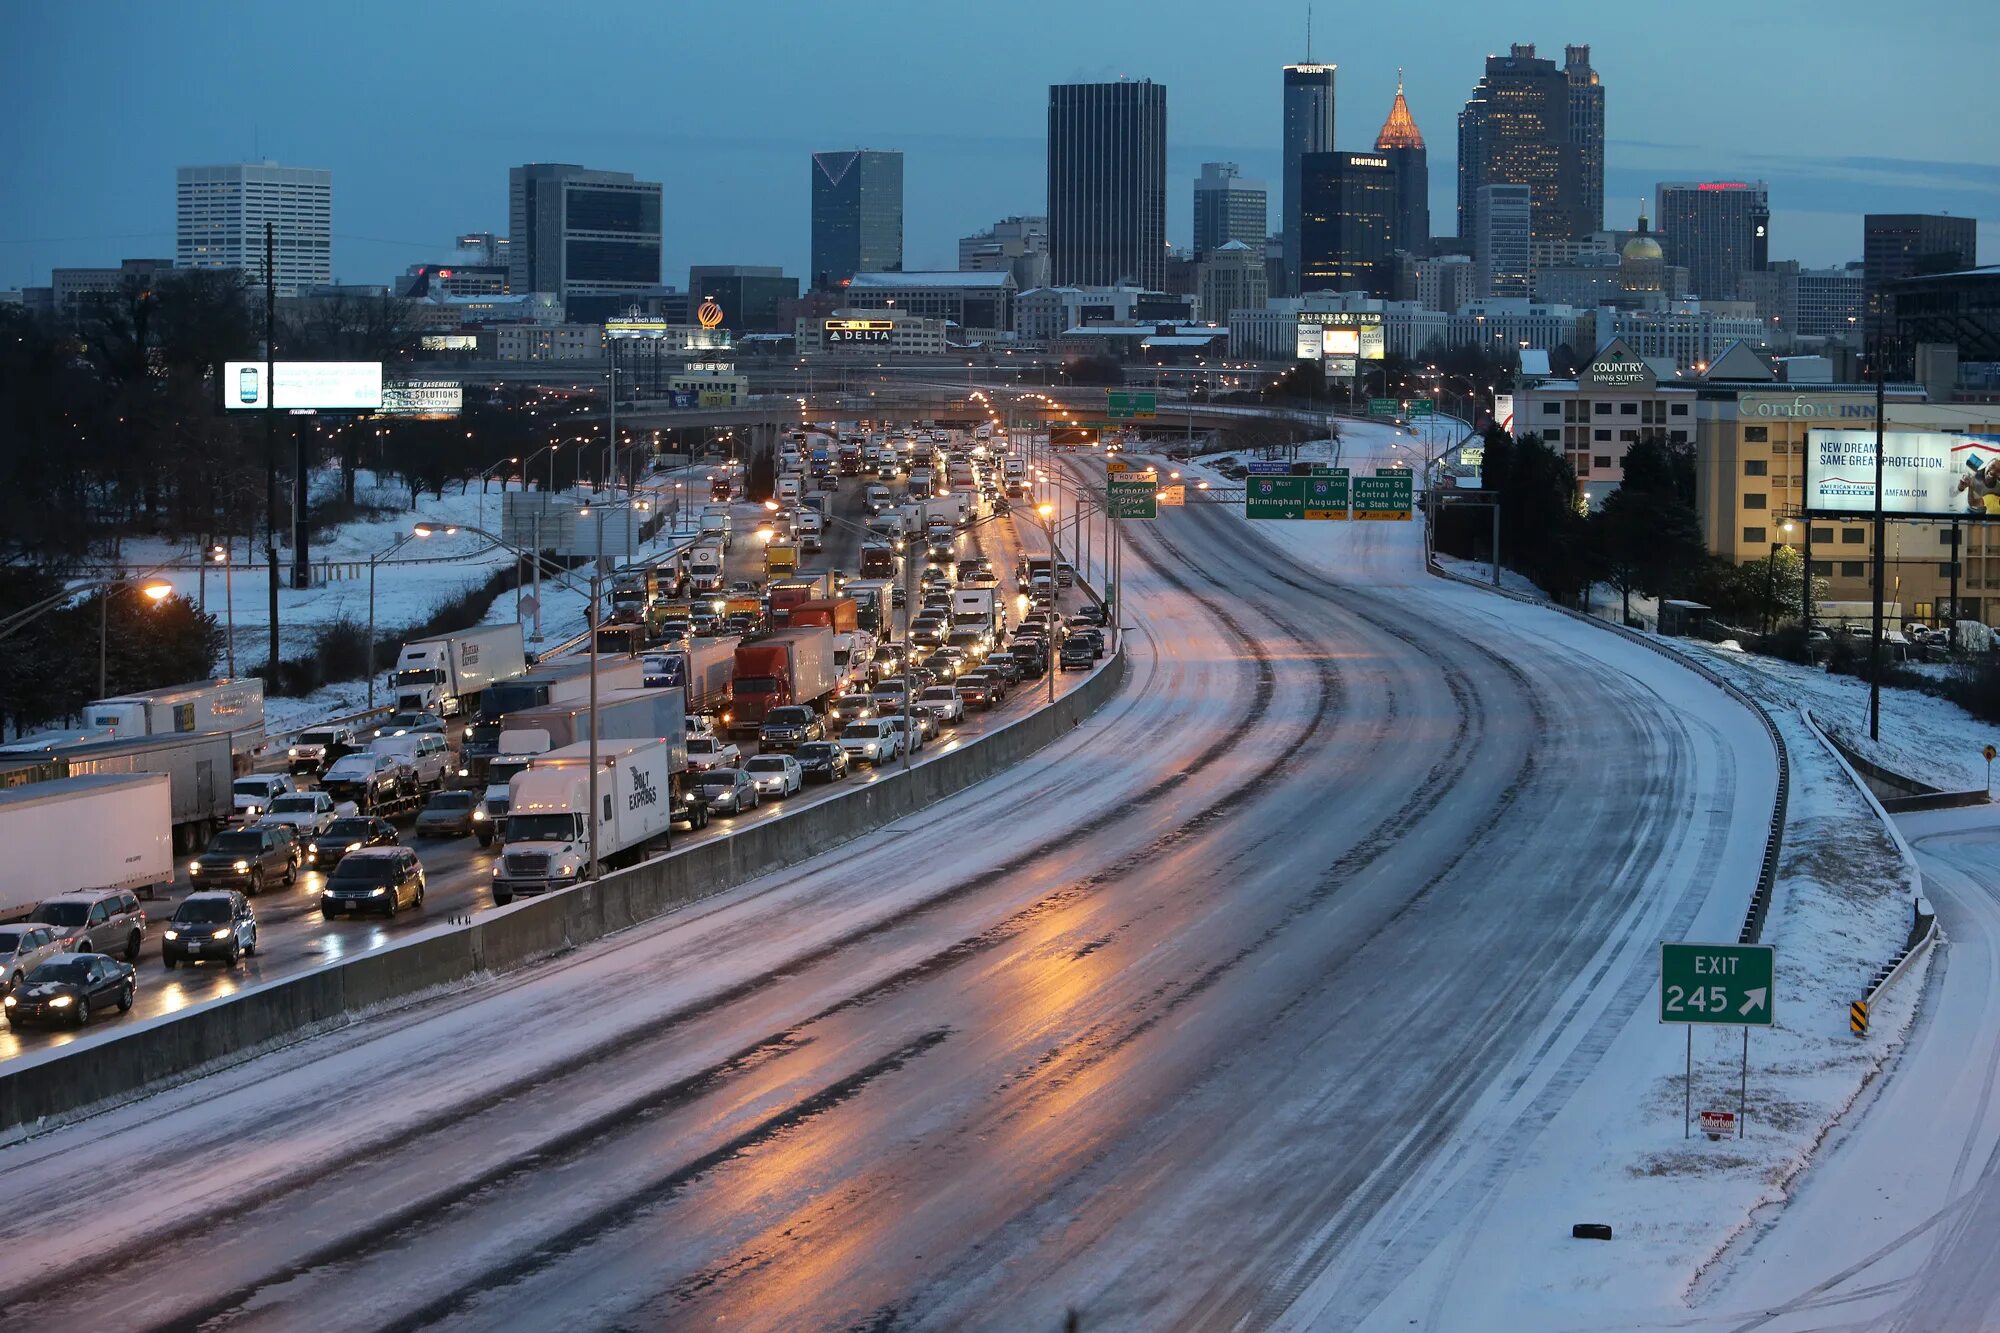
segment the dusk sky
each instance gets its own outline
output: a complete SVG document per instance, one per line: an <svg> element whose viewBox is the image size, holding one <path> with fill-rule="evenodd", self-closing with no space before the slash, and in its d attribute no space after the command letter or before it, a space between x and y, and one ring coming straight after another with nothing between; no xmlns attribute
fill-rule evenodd
<svg viewBox="0 0 2000 1333"><path fill-rule="evenodd" d="M0 287L46 284L50 267L173 254L174 168L264 158L334 172L334 273L343 282L383 283L413 262L446 258L455 232L506 228L507 168L531 160L569 161L665 182L665 281L683 286L689 262L807 265L809 152L861 146L906 152L906 268L955 267L955 239L1008 214L1043 212L1047 84L1146 76L1169 87L1169 239L1189 243L1191 182L1203 160L1232 160L1272 184L1271 224L1278 218L1281 64L1303 57L1306 4L1015 0L1002 6L904 0L893 3L549 4L347 0L329 4L81 3L7 7L8 80L0 88ZM2000 29L1981 0L1906 0L1891 10L1850 0L1790 5L1542 3L1507 14L1469 0L1396 5L1318 4L1312 54L1339 64L1337 134L1341 149L1371 148L1403 65L1409 101L1431 152L1433 230L1453 230L1455 115L1479 76L1484 55L1519 40L1560 61L1564 42L1588 42L1608 92L1607 221L1627 227L1657 180L1768 179L1774 215L1771 255L1821 265L1859 259L1862 212L1935 211L1981 216L1981 259L2000 262L2000 158L1990 88Z"/></svg>

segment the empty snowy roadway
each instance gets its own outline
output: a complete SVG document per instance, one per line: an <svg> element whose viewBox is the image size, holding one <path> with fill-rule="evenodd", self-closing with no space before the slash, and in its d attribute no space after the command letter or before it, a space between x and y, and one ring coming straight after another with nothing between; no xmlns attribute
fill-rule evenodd
<svg viewBox="0 0 2000 1333"><path fill-rule="evenodd" d="M554 963L375 1019L1 1151L0 1312L11 1327L463 1328L1056 1328L1072 1306L1088 1328L1253 1328L1275 1323L1311 1288L1316 1326L1349 1326L1436 1246L1440 1230L1406 1186L1449 1157L1469 1208L1517 1149L1491 1107L1526 1091L1551 1114L1593 1064L1602 1021L1652 962L1651 941L1683 928L1712 896L1740 902L1754 876L1775 777L1757 721L1681 669L1600 630L1424 576L1410 524L1315 524L1327 549L1295 561L1216 505L1129 525L1126 689L1069 736L1004 774L885 830ZM1349 1271L1331 1303L1316 1277Z"/></svg>

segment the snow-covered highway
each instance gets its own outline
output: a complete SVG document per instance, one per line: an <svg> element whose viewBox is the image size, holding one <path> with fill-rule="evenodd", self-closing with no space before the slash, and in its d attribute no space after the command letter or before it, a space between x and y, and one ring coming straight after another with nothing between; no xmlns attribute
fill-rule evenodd
<svg viewBox="0 0 2000 1333"><path fill-rule="evenodd" d="M375 1329L409 1327L1056 1328L1071 1307L1089 1328L1350 1327L1440 1246L1439 1198L1476 1209L1514 1161L1522 1122L1552 1116L1603 1053L1656 942L1739 916L1762 850L1776 767L1761 725L1699 678L1612 634L1424 575L1411 524L1321 524L1278 547L1218 505L1127 526L1128 685L1088 722L1026 763L890 828L564 959L363 1023L0 1151L11 1207L0 1222L0 1310L13 1326ZM116 1162L116 1205L78 1180Z"/></svg>

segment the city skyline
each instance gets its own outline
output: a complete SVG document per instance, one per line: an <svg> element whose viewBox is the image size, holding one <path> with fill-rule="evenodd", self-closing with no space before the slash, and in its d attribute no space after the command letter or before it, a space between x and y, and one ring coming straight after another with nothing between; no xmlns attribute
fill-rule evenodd
<svg viewBox="0 0 2000 1333"><path fill-rule="evenodd" d="M805 57L772 50L761 78L800 91L763 109L748 83L719 86L712 97L672 98L654 130L612 111L647 70L648 52L728 31L721 15L634 12L635 40L594 56L604 79L566 92L560 121L491 94L471 73L503 55L502 43L466 33L447 62L362 36L397 13L369 3L313 18L314 36L298 17L229 5L166 15L130 9L124 42L100 44L98 9L24 12L14 19L29 45L48 53L2 94L19 133L6 148L6 179L23 184L0 200L0 287L46 284L50 269L171 251L177 167L265 159L334 173L333 272L339 282L382 283L414 263L446 257L457 232L506 228L506 169L529 160L571 161L666 182L663 282L694 264L773 264L805 277L811 236L803 161L832 142L902 149L907 159L906 268L952 267L956 240L1004 216L1045 212L1044 110L1049 83L1147 77L1169 87L1167 240L1191 242L1190 185L1204 160L1239 161L1246 176L1281 180L1280 68L1305 57L1303 5L1262 5L1227 30L1187 40L1193 6L1173 4L1094 10L1067 48L1051 45L1031 3L1018 32L982 33L982 66L1004 72L971 97L910 114L911 101L814 97L825 64L851 60L894 32L913 59L947 50L955 25L918 5L884 5L860 17L780 5ZM1457 167L1447 127L1476 83L1484 56L1521 40L1550 53L1586 41L1610 95L1605 192L1607 223L1622 226L1662 180L1751 178L1771 183L1773 256L1820 266L1860 259L1865 212L1943 212L1978 216L1988 249L2000 243L2000 160L1973 136L1979 115L1941 107L1921 158L1897 158L1903 135L1853 99L1826 99L1808 58L1866 38L1883 75L1948 101L1976 64L1976 45L1936 50L1837 13L1809 30L1726 10L1739 41L1728 50L1662 36L1579 5L1552 6L1528 22L1472 16L1468 6L1431 6L1469 19L1450 28L1365 15L1314 38L1313 57L1340 65L1340 150L1365 150L1393 99L1398 65L1417 124L1432 127L1431 200L1434 227L1450 217ZM331 50L368 51L370 96L326 114L346 93L336 66L294 69L277 57L308 36ZM199 106L177 97L179 57L214 48L226 32L241 77L215 84ZM101 76L129 90L117 106L51 74L87 47ZM1799 43L1798 65L1779 62L1744 82L1758 42ZM587 35L556 30L537 52L564 69ZM1919 4L1942 24L1973 15L1965 5ZM1670 77L1685 60L1706 62L1699 85ZM1769 114L1789 100L1804 109L1794 118ZM1736 148L1754 117L1757 148ZM1125 20L1142 12L1157 22L1136 30Z"/></svg>

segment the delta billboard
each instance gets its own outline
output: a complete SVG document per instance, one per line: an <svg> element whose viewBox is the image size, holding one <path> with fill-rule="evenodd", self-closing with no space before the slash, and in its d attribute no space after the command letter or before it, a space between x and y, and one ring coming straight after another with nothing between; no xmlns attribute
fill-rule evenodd
<svg viewBox="0 0 2000 1333"><path fill-rule="evenodd" d="M1888 429L1884 434L1882 507L1885 513L1950 517L1955 514L2000 514L2000 435L1975 435ZM1812 428L1808 433L1806 468L1806 508L1813 513L1871 513L1875 506L1876 435L1872 429Z"/></svg>

